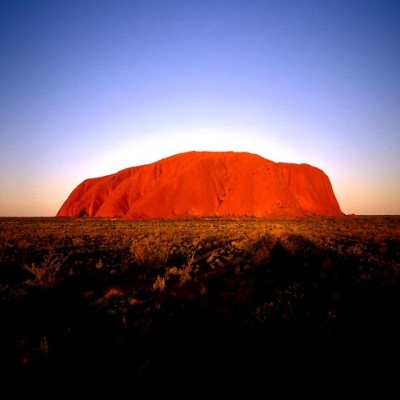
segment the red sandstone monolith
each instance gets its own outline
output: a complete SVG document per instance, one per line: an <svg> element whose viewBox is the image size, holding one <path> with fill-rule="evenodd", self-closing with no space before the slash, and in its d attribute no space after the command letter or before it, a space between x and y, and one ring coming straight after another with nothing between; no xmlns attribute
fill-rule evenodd
<svg viewBox="0 0 400 400"><path fill-rule="evenodd" d="M219 216L224 217L289 217L313 215L330 216L343 216L333 190L329 178L321 169L305 164L275 163L255 154L238 152L189 152L175 155L147 165L128 168L111 175L85 180L74 189L56 215L62 217L120 217L128 219L201 217Z"/></svg>

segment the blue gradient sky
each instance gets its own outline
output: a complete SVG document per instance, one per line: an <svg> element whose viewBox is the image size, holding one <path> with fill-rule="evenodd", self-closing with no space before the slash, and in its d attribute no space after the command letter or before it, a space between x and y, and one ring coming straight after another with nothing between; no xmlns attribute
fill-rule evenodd
<svg viewBox="0 0 400 400"><path fill-rule="evenodd" d="M339 204L345 213L368 214L400 214L400 1L375 0L253 1L93 0L1 0L0 9L0 216L50 216L55 214L74 187L86 178L108 174L127 167L149 163L170 155L190 150L226 150L249 151L274 161L308 163L324 170L330 178Z"/></svg>

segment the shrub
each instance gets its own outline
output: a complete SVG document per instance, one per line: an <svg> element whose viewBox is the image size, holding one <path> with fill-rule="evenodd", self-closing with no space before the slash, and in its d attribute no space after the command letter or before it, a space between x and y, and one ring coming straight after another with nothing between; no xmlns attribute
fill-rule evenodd
<svg viewBox="0 0 400 400"><path fill-rule="evenodd" d="M158 274L156 280L153 285L153 289L157 291L164 291L166 286L165 279L159 275Z"/></svg>
<svg viewBox="0 0 400 400"><path fill-rule="evenodd" d="M131 243L130 252L134 259L137 264L142 265L165 265L167 261L170 254L170 249L168 243L164 243L156 237L152 241L148 236L138 241L136 239Z"/></svg>
<svg viewBox="0 0 400 400"><path fill-rule="evenodd" d="M34 263L31 265L24 265L24 269L28 271L33 275L33 279L28 280L27 283L34 286L38 286L46 288L51 288L56 284L59 273L62 266L69 256L60 256L51 252L45 256L43 261L39 266Z"/></svg>

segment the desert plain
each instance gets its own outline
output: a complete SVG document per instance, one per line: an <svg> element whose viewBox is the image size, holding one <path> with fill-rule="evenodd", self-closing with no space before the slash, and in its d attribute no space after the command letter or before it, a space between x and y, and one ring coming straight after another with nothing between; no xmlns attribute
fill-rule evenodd
<svg viewBox="0 0 400 400"><path fill-rule="evenodd" d="M400 398L400 216L362 216L293 218L197 218L133 220L90 218L0 218L0 398L7 399L268 399L301 398L336 399L366 397L383 399Z"/></svg>

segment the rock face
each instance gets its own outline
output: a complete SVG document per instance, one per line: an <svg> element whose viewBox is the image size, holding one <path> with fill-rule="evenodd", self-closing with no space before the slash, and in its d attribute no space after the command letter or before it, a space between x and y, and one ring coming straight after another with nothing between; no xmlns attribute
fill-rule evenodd
<svg viewBox="0 0 400 400"><path fill-rule="evenodd" d="M151 164L128 168L111 175L85 180L74 189L56 215L62 217L122 217L126 219L200 217L213 216L224 216L288 217L312 215L343 216L328 177L323 171L307 164L276 163L251 153L223 152L189 152L172 156Z"/></svg>

